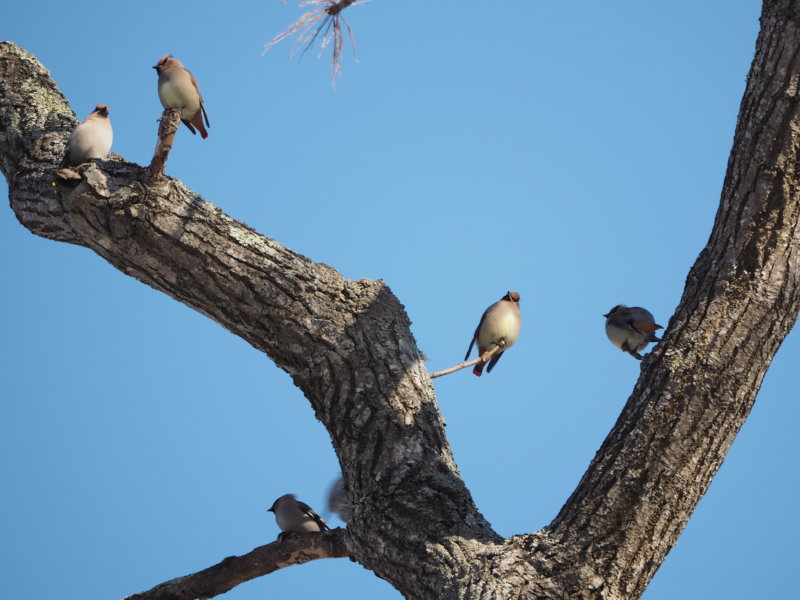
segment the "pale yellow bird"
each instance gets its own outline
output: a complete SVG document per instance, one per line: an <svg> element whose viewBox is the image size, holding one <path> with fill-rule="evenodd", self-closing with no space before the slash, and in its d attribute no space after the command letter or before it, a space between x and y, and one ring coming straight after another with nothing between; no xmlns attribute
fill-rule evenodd
<svg viewBox="0 0 800 600"><path fill-rule="evenodd" d="M508 292L503 298L485 310L477 327L464 360L468 359L474 345L477 341L479 354L482 355L504 341L503 347L491 357L488 363L487 372L491 372L494 366L499 360L504 351L511 347L518 338L521 327L521 316L519 306L520 296L519 292ZM473 374L481 377L486 361L479 361L473 369Z"/></svg>
<svg viewBox="0 0 800 600"><path fill-rule="evenodd" d="M184 67L181 61L167 54L162 57L154 67L158 75L158 93L162 106L166 109L175 108L181 110L181 120L194 135L196 127L204 139L208 137L206 127L211 127L204 107L204 102L197 81L191 72Z"/></svg>

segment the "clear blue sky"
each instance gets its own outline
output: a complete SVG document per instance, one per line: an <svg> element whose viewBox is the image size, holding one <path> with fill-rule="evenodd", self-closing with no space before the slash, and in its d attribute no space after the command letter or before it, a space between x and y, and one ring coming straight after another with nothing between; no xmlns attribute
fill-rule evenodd
<svg viewBox="0 0 800 600"><path fill-rule="evenodd" d="M482 310L510 289L522 292L523 336L492 372L477 380L468 370L435 381L438 400L459 467L482 512L502 535L530 532L549 523L579 480L625 403L640 365L606 341L601 315L617 303L646 306L666 326L681 296L686 274L710 233L758 27L758 1L491 3L376 0L345 12L356 33L359 63L347 52L337 92L331 90L328 55L289 62L290 42L261 57L262 46L303 12L294 4L263 2L7 3L0 38L18 42L44 62L82 120L98 102L110 106L115 152L146 165L154 147L159 107L153 64L167 51L181 59L200 81L211 123L208 141L180 130L167 171L239 220L351 278L383 278L406 307L431 371L461 360ZM328 437L301 394L269 359L200 314L120 273L88 250L35 237L20 226L7 206L0 213L3 402L0 406L0 517L4 595L9 598L116 599L274 540L278 531L268 507L277 496L290 491L321 511L325 492L339 471ZM777 355L751 415L707 494L645 595L646 600L787 598L795 595L800 546L797 365L800 361L800 340L794 332ZM235 589L225 598L400 598L388 584L346 559L290 568Z"/></svg>

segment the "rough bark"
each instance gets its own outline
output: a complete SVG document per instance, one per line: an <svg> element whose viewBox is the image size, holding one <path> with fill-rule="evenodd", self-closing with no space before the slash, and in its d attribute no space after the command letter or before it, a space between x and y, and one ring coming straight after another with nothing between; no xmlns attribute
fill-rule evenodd
<svg viewBox="0 0 800 600"><path fill-rule="evenodd" d="M180 113L180 109L165 109L159 123L157 142L155 151L148 170L148 175L152 178L158 178L163 177L169 154L174 142L175 135L181 123Z"/></svg>
<svg viewBox="0 0 800 600"><path fill-rule="evenodd" d="M76 187L50 185L75 116L43 67L29 54L8 42L0 46L0 165L9 183L11 205L21 223L37 235L87 246L121 270L205 314L268 355L294 379L331 435L354 512L343 538L348 554L411 598L638 598L673 546L747 416L772 358L800 312L800 201L798 175L800 8L788 0L768 0L742 105L714 229L688 276L683 298L660 343L642 363L641 376L620 417L571 497L551 524L541 531L501 540L477 510L455 467L432 387L401 304L383 282L345 280L334 268L312 261L249 229L171 178L149 180L144 168L115 157L79 167L83 179Z"/></svg>
<svg viewBox="0 0 800 600"><path fill-rule="evenodd" d="M344 541L344 530L338 528L324 533L287 534L282 540L259 547L244 555L227 557L218 564L193 574L176 578L158 585L148 591L127 596L124 600L192 600L196 598L210 598L225 593L237 585L286 567L322 558L339 558L348 557Z"/></svg>

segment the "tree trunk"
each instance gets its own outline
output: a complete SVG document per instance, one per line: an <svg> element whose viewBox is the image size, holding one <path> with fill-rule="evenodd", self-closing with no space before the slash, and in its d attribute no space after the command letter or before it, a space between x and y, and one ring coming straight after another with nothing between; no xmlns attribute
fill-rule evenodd
<svg viewBox="0 0 800 600"><path fill-rule="evenodd" d="M144 168L117 157L80 166L80 184L51 186L75 115L43 67L31 55L10 43L0 43L0 165L9 183L11 205L21 223L37 235L89 247L120 270L205 314L265 353L294 379L331 435L354 511L343 538L347 553L410 598L604 598L638 598L680 534L749 413L766 370L800 311L800 197L797 180L800 58L800 6L788 0L767 0L713 232L687 278L686 289L661 343L643 360L641 377L618 420L578 486L552 523L541 531L502 540L479 513L455 466L429 377L400 302L383 282L345 280L335 269L312 261L246 227L172 178L151 179Z"/></svg>

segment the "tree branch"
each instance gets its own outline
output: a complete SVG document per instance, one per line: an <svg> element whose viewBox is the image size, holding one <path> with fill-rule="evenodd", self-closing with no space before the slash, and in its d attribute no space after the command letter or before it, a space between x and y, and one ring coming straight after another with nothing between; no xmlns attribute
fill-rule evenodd
<svg viewBox="0 0 800 600"><path fill-rule="evenodd" d="M460 567L459 546L499 540L474 504L459 475L435 403L432 386L402 306L383 282L345 280L335 269L313 261L248 228L169 177L151 180L141 166L118 159L82 165L82 181L74 188L49 186L75 117L42 66L30 54L12 44L0 43L0 121L6 143L0 145L0 164L9 182L11 205L21 223L38 235L86 246L124 272L208 316L265 353L290 374L329 431L354 509L348 528L352 556L411 597L418 588L435 595ZM449 540L430 551L425 550L430 540ZM425 573L420 573L420 551L427 555Z"/></svg>
<svg viewBox="0 0 800 600"><path fill-rule="evenodd" d="M708 243L690 271L681 302L661 342L642 362L641 376L625 408L574 493L547 530L558 545L575 556L586 552L595 557L594 574L600 574L612 597L637 598L673 546L712 479L752 407L763 378L778 347L795 324L800 308L800 173L798 169L800 142L800 101L797 84L800 73L800 30L795 2L765 1L755 55L742 103L716 221Z"/></svg>
<svg viewBox="0 0 800 600"><path fill-rule="evenodd" d="M152 178L159 178L163 176L169 153L173 145L175 135L181 123L180 116L182 112L178 109L165 109L159 122L157 145L150 165L148 168L148 175Z"/></svg>
<svg viewBox="0 0 800 600"><path fill-rule="evenodd" d="M345 540L346 533L344 529L339 528L319 533L289 534L280 541L256 548L245 555L228 557L217 564L198 572L162 583L147 591L128 596L123 600L188 600L211 598L224 593L242 583L292 565L301 564L322 558L343 558L348 556Z"/></svg>

